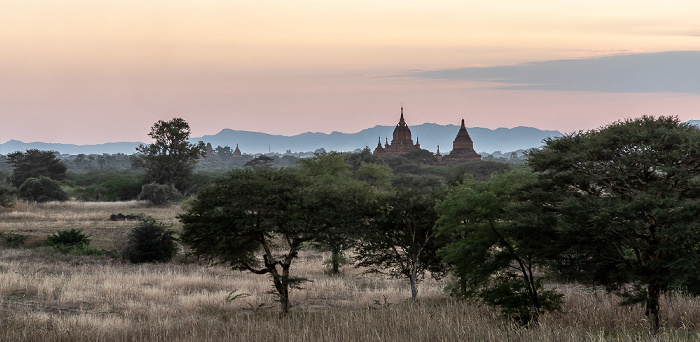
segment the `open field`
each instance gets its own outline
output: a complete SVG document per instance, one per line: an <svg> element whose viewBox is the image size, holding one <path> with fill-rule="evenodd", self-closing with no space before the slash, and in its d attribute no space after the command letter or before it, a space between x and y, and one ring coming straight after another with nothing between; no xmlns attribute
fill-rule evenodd
<svg viewBox="0 0 700 342"><path fill-rule="evenodd" d="M692 341L700 338L700 299L667 297L662 304L663 329L656 339L649 339L642 306L618 307L615 298L602 292L583 289L572 285L559 286L565 294L566 301L563 312L543 316L540 328L520 329L502 320L494 310L467 302L451 300L442 291L443 283L428 279L419 285L420 304L410 305L408 283L376 275L366 275L351 267L346 267L340 276L331 277L324 272L324 253L303 250L291 270L297 275L312 279L302 290L292 290L292 314L279 318L279 309L268 277L233 271L224 267L206 266L183 257L168 264L133 265L105 256L63 255L41 244L47 235L62 229L81 228L90 235L94 246L106 249L115 249L119 239L137 223L108 221L110 213L145 214L178 228L175 216L182 210L176 206L164 208L150 207L141 202L97 203L68 202L37 205L19 203L15 209L0 212L0 232L13 232L31 236L30 248L0 250L0 341L340 341L634 341L647 340L670 341ZM230 301L225 300L233 290L247 296Z"/></svg>

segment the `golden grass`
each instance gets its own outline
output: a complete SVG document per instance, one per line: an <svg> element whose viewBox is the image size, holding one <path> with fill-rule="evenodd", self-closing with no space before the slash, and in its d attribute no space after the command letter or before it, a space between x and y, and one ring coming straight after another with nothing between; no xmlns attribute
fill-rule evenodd
<svg viewBox="0 0 700 342"><path fill-rule="evenodd" d="M327 276L322 260L328 255L312 251L302 251L292 268L293 274L313 280L291 293L292 313L281 318L269 277L234 271L222 266L207 266L196 263L173 262L164 264L131 265L107 257L63 256L45 246L29 249L1 249L0 255L0 341L652 341L690 341L700 339L700 302L697 298L667 297L662 304L663 329L656 339L649 338L642 307L618 307L615 296L570 285L560 286L566 298L563 312L543 316L541 326L524 330L500 319L495 310L468 302L452 300L443 294L441 281L427 280L419 284L419 304L412 306L407 282L364 273L347 266L339 276ZM28 232L39 238L61 229L81 226L108 247L112 236L133 226L134 222L110 222L107 217L113 213L144 213L172 223L180 208L154 208L138 202L112 203L88 203L70 202L49 205L21 204L13 210L0 213L0 231ZM233 290L249 296L228 302L225 297ZM7 228L13 224L24 224L25 230Z"/></svg>
<svg viewBox="0 0 700 342"><path fill-rule="evenodd" d="M0 232L12 232L30 236L30 244L40 244L49 235L59 230L80 229L91 238L91 246L106 249L115 249L115 242L125 235L130 229L137 224L133 221L109 221L110 215L119 213L137 215L150 216L177 229L180 223L175 217L183 211L176 205L164 207L151 206L147 201L107 202L81 202L77 201L36 203L18 201L14 207L0 212Z"/></svg>

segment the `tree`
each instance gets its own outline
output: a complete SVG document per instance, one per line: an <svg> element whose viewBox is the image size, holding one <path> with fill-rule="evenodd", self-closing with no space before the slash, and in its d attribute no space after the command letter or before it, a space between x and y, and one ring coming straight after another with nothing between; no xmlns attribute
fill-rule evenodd
<svg viewBox="0 0 700 342"><path fill-rule="evenodd" d="M312 158L306 158L299 160L299 171L308 182L303 193L300 213L303 213L306 224L320 229L320 234L315 240L316 245L323 250L327 250L331 252L329 263L331 274L338 274L341 267L345 260L344 251L350 248L359 237L360 232L379 207L376 202L375 189L368 183L355 179L342 155L336 152L331 153L317 154ZM378 170L374 169L361 172L365 177L375 179L387 178L388 170Z"/></svg>
<svg viewBox="0 0 700 342"><path fill-rule="evenodd" d="M31 149L24 152L18 151L7 155L7 162L14 167L9 181L16 187L20 187L28 178L37 178L43 176L54 180L61 181L65 179L67 168L65 164L56 157L56 152L52 151L41 151L37 149Z"/></svg>
<svg viewBox="0 0 700 342"><path fill-rule="evenodd" d="M424 277L429 270L436 279L443 273L441 258L437 253L442 244L436 235L435 223L437 216L435 209L436 200L441 192L441 187L435 188L429 183L423 183L423 187L402 187L383 196L381 203L382 212L369 226L364 232L355 249L358 262L356 267L365 267L367 272L374 273L388 274L393 277L406 279L410 282L412 302L416 303L418 291L417 284L419 279Z"/></svg>
<svg viewBox="0 0 700 342"><path fill-rule="evenodd" d="M274 160L274 158L265 155L261 155L249 161L244 164L244 167L249 167L254 169L265 168L263 169L268 169L272 168L272 164Z"/></svg>
<svg viewBox="0 0 700 342"><path fill-rule="evenodd" d="M151 218L146 218L136 227L131 230L127 238L126 247L124 253L124 257L129 259L130 262L135 263L158 262L166 262L171 260L177 253L178 248L177 244L177 240L174 236L175 232L165 225L157 222Z"/></svg>
<svg viewBox="0 0 700 342"><path fill-rule="evenodd" d="M37 178L29 178L25 180L17 190L18 197L25 200L35 202L66 201L69 199L68 195L62 190L59 183L52 179L44 176L40 176Z"/></svg>
<svg viewBox="0 0 700 342"><path fill-rule="evenodd" d="M169 121L160 120L153 125L148 135L156 141L152 144L146 145L141 144L136 149L138 153L132 164L137 167L144 167L146 170L145 183L172 184L180 191L185 191L189 186L196 163L205 155L206 147L202 141L195 144L189 142L190 130L189 124L183 118L174 118Z"/></svg>
<svg viewBox="0 0 700 342"><path fill-rule="evenodd" d="M556 139L548 139L543 149L529 153L529 164L552 188L552 206L557 209L565 223L560 228L561 262L559 266L563 275L589 284L602 285L607 289L623 296L623 304L644 303L652 334L658 332L660 321L660 297L662 292L678 289L693 295L700 294L700 146L700 129L688 124L681 123L674 117L644 117L619 121L601 129L575 133Z"/></svg>
<svg viewBox="0 0 700 342"><path fill-rule="evenodd" d="M504 315L524 325L537 324L540 313L560 309L562 295L552 290L544 290L540 279L535 276L534 268L545 266L552 254L548 254L547 246L553 241L556 216L546 211L542 201L547 199L547 194L537 188L536 175L526 171L515 171L505 174L493 174L489 181L479 181L469 177L452 189L446 199L437 205L439 216L437 225L441 235L451 241L442 251L445 261L450 264L458 284L453 289L453 293L469 297L475 297L489 305L499 307Z"/></svg>
<svg viewBox="0 0 700 342"><path fill-rule="evenodd" d="M232 158L233 158L233 150L228 146L223 147L219 146L218 145L215 149L215 151L216 155L222 160L228 160Z"/></svg>
<svg viewBox="0 0 700 342"><path fill-rule="evenodd" d="M290 268L302 243L311 241L318 235L318 229L304 224L299 218L298 213L299 192L303 186L302 179L289 170L247 169L230 172L199 193L186 213L178 217L183 224L182 242L190 247L195 254L212 261L226 264L237 270L249 271L256 274L269 274L280 301L282 312L287 313L290 307L289 296L290 287L297 287L305 279L290 276Z"/></svg>

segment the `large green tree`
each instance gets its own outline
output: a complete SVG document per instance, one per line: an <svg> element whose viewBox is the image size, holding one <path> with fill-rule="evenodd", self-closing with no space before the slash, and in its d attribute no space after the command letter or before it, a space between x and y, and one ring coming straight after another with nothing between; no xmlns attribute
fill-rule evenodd
<svg viewBox="0 0 700 342"><path fill-rule="evenodd" d="M315 239L315 244L323 249L331 252L329 263L332 274L337 274L345 260L344 251L353 246L359 237L362 229L375 214L378 208L376 200L376 189L372 184L383 184L383 179L388 177L388 168L374 168L365 163L357 170L368 182L359 180L355 178L344 158L341 154L334 152L330 153L317 154L312 158L301 159L298 163L300 174L306 179L307 183L303 193L300 212L304 215L305 224L318 228L320 232L319 236Z"/></svg>
<svg viewBox="0 0 700 342"><path fill-rule="evenodd" d="M300 219L299 208L300 192L303 187L302 179L289 170L252 169L238 170L230 172L200 192L185 214L178 216L183 224L182 242L190 247L195 254L215 262L220 262L238 270L249 271L256 274L269 274L279 297L283 313L288 312L290 307L289 296L290 287L297 285L304 279L290 276L290 268L302 243L313 240L318 234L318 228L306 224Z"/></svg>
<svg viewBox="0 0 700 342"><path fill-rule="evenodd" d="M480 181L469 177L451 189L446 199L437 204L439 216L437 224L441 236L451 241L442 251L445 261L450 264L456 280L452 290L455 294L478 298L486 304L499 307L504 315L525 325L538 322L541 313L559 309L562 296L551 290L543 289L542 280L536 276L537 268L545 266L554 252L546 249L555 239L556 216L548 212L545 205L548 195L539 189L535 175L526 171L515 171L504 174L493 174L489 181Z"/></svg>
<svg viewBox="0 0 700 342"><path fill-rule="evenodd" d="M357 267L362 267L371 273L387 274L393 277L407 279L410 285L412 301L416 303L418 292L418 281L428 273L437 278L443 274L443 266L438 251L445 241L438 239L435 224L437 217L435 209L436 200L443 194L443 183L434 183L424 177L408 175L401 175L395 183L402 185L380 196L380 210L364 231L355 249Z"/></svg>
<svg viewBox="0 0 700 342"><path fill-rule="evenodd" d="M56 156L56 152L52 151L41 151L37 149L31 149L24 152L18 151L7 155L7 163L13 166L14 168L10 177L10 181L15 187L19 187L29 178L33 178L46 177L58 181L65 180L67 168L65 164Z"/></svg>
<svg viewBox="0 0 700 342"><path fill-rule="evenodd" d="M625 303L644 303L652 334L658 331L660 323L660 296L665 291L680 289L694 295L700 294L700 128L679 122L675 117L645 117L620 121L600 129L576 133L560 138L547 140L543 149L530 153L529 164L552 189L552 207L556 208L565 222L560 229L560 269L565 275L582 282L600 285L623 296Z"/></svg>
<svg viewBox="0 0 700 342"><path fill-rule="evenodd" d="M153 125L148 135L155 140L152 144L140 146L136 148L138 155L133 161L133 166L146 168L145 183L173 184L180 191L184 191L189 187L194 169L197 163L206 153L206 145L201 141L195 144L189 142L190 132L190 125L183 118L174 118L168 121L160 120Z"/></svg>

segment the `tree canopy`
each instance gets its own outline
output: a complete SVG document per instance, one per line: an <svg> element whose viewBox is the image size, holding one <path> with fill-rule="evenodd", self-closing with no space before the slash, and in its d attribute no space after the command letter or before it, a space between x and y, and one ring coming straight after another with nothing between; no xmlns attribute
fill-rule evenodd
<svg viewBox="0 0 700 342"><path fill-rule="evenodd" d="M538 188L535 175L526 171L514 171L504 174L494 173L489 181L481 181L468 177L452 189L446 199L438 203L437 208L440 215L437 224L441 236L451 242L441 251L445 261L449 264L457 282L453 285L452 292L461 295L476 297L487 304L499 307L504 315L524 325L532 323L536 324L541 313L559 309L562 296L551 290L544 290L541 279L536 276L536 268L545 266L556 253L547 248L555 238L556 217L546 212L544 204L548 198L547 194Z"/></svg>
<svg viewBox="0 0 700 342"><path fill-rule="evenodd" d="M313 240L318 234L318 227L306 225L300 218L298 207L299 193L303 183L296 173L286 170L260 169L233 170L199 193L186 213L179 216L183 226L182 241L190 247L195 254L213 261L226 264L237 270L245 270L257 274L270 274L281 303L282 311L286 313L290 308L289 289L299 284L304 279L291 277L290 268L302 243Z"/></svg>
<svg viewBox="0 0 700 342"><path fill-rule="evenodd" d="M180 191L185 191L190 184L194 168L199 159L205 155L207 146L201 141L195 144L189 142L190 132L190 125L183 118L174 118L169 121L160 120L153 125L148 135L156 141L152 144L139 146L136 149L139 154L133 161L134 166L146 168L145 183L172 184Z"/></svg>
<svg viewBox="0 0 700 342"><path fill-rule="evenodd" d="M400 175L400 185L410 184L414 186L399 186L379 196L379 210L364 231L355 249L358 267L364 267L367 272L387 274L393 277L406 279L410 284L412 301L416 303L418 292L417 282L429 272L437 279L443 274L443 266L438 251L445 241L438 239L435 224L437 217L435 209L436 200L441 197L445 186L441 183L434 183L429 180L421 182L425 178L411 175ZM410 177L414 182L402 180Z"/></svg>
<svg viewBox="0 0 700 342"><path fill-rule="evenodd" d="M653 334L659 329L660 298L661 292L676 289L700 295L700 129L670 117L644 117L639 119L619 121L601 129L575 133L561 138L547 140L543 149L529 153L529 164L551 188L552 204L564 221L560 228L561 237L559 241L561 260L558 268L563 275L582 282L600 285L623 296L626 303L644 303Z"/></svg>
<svg viewBox="0 0 700 342"><path fill-rule="evenodd" d="M9 181L16 187L20 187L28 178L38 178L42 176L59 181L65 180L67 168L63 162L58 159L55 151L41 151L37 149L31 149L24 152L18 151L7 155L7 162L14 167Z"/></svg>

